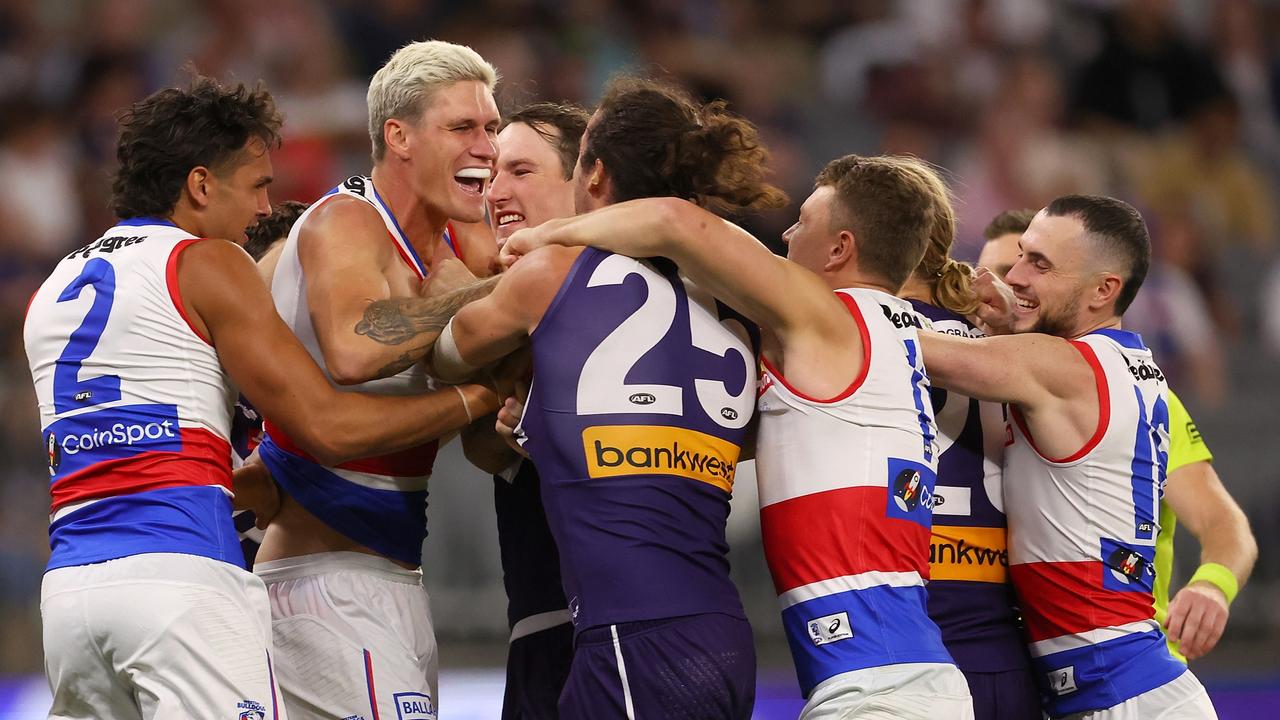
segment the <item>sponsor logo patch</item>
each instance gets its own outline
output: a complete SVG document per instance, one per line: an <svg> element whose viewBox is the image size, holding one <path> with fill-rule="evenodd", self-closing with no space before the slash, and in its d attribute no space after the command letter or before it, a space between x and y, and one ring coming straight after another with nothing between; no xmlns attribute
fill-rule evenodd
<svg viewBox="0 0 1280 720"><path fill-rule="evenodd" d="M847 612L841 612L834 614L810 619L807 623L809 638L816 647L831 643L852 638L853 634Z"/></svg>
<svg viewBox="0 0 1280 720"><path fill-rule="evenodd" d="M1067 667L1054 670L1046 673L1050 690L1059 696L1065 695L1076 691L1077 687L1074 678L1074 666L1067 666Z"/></svg>
<svg viewBox="0 0 1280 720"><path fill-rule="evenodd" d="M402 692L393 694L398 720L437 720L437 715L433 700L429 695L418 692Z"/></svg>
<svg viewBox="0 0 1280 720"><path fill-rule="evenodd" d="M1154 564L1154 546L1132 546L1102 537L1101 542L1101 553L1103 565L1103 587L1110 590L1137 592L1152 592L1155 577Z"/></svg>
<svg viewBox="0 0 1280 720"><path fill-rule="evenodd" d="M926 465L898 458L889 458L888 463L888 502L885 514L891 518L910 520L918 523L927 528L931 526L936 473Z"/></svg>
<svg viewBox="0 0 1280 720"><path fill-rule="evenodd" d="M1008 556L1006 530L1002 528L934 525L930 545L930 580L954 580L996 583L1003 583L1007 581Z"/></svg>
<svg viewBox="0 0 1280 720"><path fill-rule="evenodd" d="M731 493L740 448L734 444L711 435L687 429L661 426L628 425L624 426L597 426L586 428L582 434L588 477L597 478L644 474L663 474L680 476L710 484Z"/></svg>

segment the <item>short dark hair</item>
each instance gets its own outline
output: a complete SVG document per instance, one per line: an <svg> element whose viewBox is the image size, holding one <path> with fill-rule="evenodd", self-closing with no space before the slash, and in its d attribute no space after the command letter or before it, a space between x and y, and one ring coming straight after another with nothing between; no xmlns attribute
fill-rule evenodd
<svg viewBox="0 0 1280 720"><path fill-rule="evenodd" d="M232 161L252 138L259 138L269 148L279 145L282 120L268 91L260 84L251 88L241 83L227 87L210 78L194 74L188 87L163 89L132 105L119 117L120 133L117 149L119 167L114 176L112 190L112 209L119 218L147 216L166 217L172 213L191 169L204 165L216 172Z"/></svg>
<svg viewBox="0 0 1280 720"><path fill-rule="evenodd" d="M511 113L504 119L503 128L515 123L522 123L527 125L554 147L560 159L565 180L572 179L580 148L581 138L587 126L590 116L586 110L576 105L545 102L537 102L525 106Z"/></svg>
<svg viewBox="0 0 1280 720"><path fill-rule="evenodd" d="M996 216L983 230L983 237L987 240L993 240L1008 234L1016 234L1020 235L1026 231L1037 211L1029 209L1012 209L1003 212Z"/></svg>
<svg viewBox="0 0 1280 720"><path fill-rule="evenodd" d="M287 237L293 225L309 205L296 201L285 201L276 204L269 216L260 220L246 230L247 240L244 248L255 261L260 260L273 245Z"/></svg>
<svg viewBox="0 0 1280 720"><path fill-rule="evenodd" d="M854 235L860 269L875 275L890 284L896 293L923 259L935 223L938 202L947 200L939 197L925 172L934 172L918 159L907 156L866 156L848 155L829 162L815 179L815 187L832 186L837 196L831 215L832 230L850 229Z"/></svg>
<svg viewBox="0 0 1280 720"><path fill-rule="evenodd" d="M1124 283L1116 300L1116 316L1123 315L1141 287L1149 268L1151 256L1151 243L1147 227L1141 215L1132 205L1114 198L1102 196L1068 195L1053 200L1043 211L1049 216L1071 216L1080 220L1086 232L1098 247L1121 264L1120 272Z"/></svg>
<svg viewBox="0 0 1280 720"><path fill-rule="evenodd" d="M709 208L722 210L779 208L788 202L785 192L765 181L768 152L751 122L727 112L724 100L700 104L679 88L656 81L632 76L618 76L609 81L600 104L595 125L591 127L582 156L585 168L600 159L612 183L612 202L649 197L679 197Z"/></svg>

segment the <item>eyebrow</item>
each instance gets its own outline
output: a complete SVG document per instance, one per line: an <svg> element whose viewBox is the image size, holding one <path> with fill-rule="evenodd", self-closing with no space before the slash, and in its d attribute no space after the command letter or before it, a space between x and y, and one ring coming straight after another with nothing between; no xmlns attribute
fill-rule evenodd
<svg viewBox="0 0 1280 720"><path fill-rule="evenodd" d="M1024 258L1028 259L1030 262L1035 263L1043 262L1053 267L1054 263L1045 255L1038 251L1025 251L1024 249L1023 254Z"/></svg>
<svg viewBox="0 0 1280 720"><path fill-rule="evenodd" d="M268 175L266 176L262 176L255 185L255 187L264 187L272 183L275 177Z"/></svg>

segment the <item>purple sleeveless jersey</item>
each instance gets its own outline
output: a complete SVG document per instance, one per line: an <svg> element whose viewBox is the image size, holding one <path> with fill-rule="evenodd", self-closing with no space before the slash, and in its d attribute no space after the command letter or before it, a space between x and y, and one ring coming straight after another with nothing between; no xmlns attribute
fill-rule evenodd
<svg viewBox="0 0 1280 720"><path fill-rule="evenodd" d="M748 322L679 278L672 264L662 260L643 262L589 248L578 257L531 339L534 359L534 380L522 424L525 446L541 474L543 503L559 554L565 593L576 631L608 624L717 612L744 618L738 592L729 577L725 532L733 474L755 402L757 331Z"/></svg>

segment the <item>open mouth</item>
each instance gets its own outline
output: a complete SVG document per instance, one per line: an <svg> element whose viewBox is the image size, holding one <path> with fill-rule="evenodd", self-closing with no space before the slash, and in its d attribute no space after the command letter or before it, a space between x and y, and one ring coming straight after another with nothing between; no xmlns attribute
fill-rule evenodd
<svg viewBox="0 0 1280 720"><path fill-rule="evenodd" d="M486 181L491 175L491 171L489 168L477 167L465 168L456 173L454 177L455 181L462 189L464 193L478 197L483 195L484 187Z"/></svg>
<svg viewBox="0 0 1280 720"><path fill-rule="evenodd" d="M516 223L522 222L526 219L522 214L513 212L504 212L497 215L497 223L498 227L504 227Z"/></svg>
<svg viewBox="0 0 1280 720"><path fill-rule="evenodd" d="M1015 298L1018 309L1024 311L1032 311L1040 306L1037 302L1027 299L1017 297Z"/></svg>

